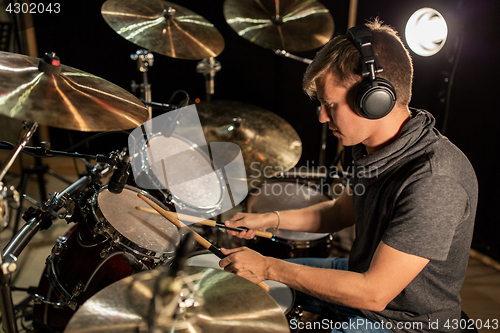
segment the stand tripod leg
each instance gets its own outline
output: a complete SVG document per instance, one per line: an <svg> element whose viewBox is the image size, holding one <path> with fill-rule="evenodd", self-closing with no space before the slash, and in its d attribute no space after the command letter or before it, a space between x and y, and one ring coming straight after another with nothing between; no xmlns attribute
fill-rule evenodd
<svg viewBox="0 0 500 333"><path fill-rule="evenodd" d="M11 290L8 281L9 279L4 275L3 270L0 269L0 273L1 277L0 278L1 282L0 289L1 299L0 303L2 316L2 321L3 327L5 332L10 333L18 333L17 326L15 317L13 304Z"/></svg>

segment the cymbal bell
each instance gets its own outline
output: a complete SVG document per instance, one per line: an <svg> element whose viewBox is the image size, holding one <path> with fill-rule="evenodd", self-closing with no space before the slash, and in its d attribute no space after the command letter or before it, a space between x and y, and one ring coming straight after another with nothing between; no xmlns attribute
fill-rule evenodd
<svg viewBox="0 0 500 333"><path fill-rule="evenodd" d="M201 16L192 11L174 3L160 0L108 0L102 5L101 13L104 19L110 27L122 37L137 45L154 52L174 58L198 60L217 56L224 50L224 39L215 26Z"/></svg>
<svg viewBox="0 0 500 333"><path fill-rule="evenodd" d="M274 113L259 107L235 101L220 101L203 102L196 105L197 109L207 142L233 142L240 146L245 164L247 180L273 177L294 167L300 159L302 152L302 142L294 128L282 118Z"/></svg>
<svg viewBox="0 0 500 333"><path fill-rule="evenodd" d="M262 47L274 50L281 49L291 52L301 52L315 49L324 45L333 37L334 25L333 19L327 8L317 1L311 0L226 0L223 8L226 21L238 35Z"/></svg>
<svg viewBox="0 0 500 333"><path fill-rule="evenodd" d="M8 117L76 131L115 131L133 128L142 125L148 118L148 112L143 103L131 93L114 84L96 76L68 66L60 65L60 74L48 74L38 69L38 64L40 59L23 55L0 51L0 114Z"/></svg>
<svg viewBox="0 0 500 333"><path fill-rule="evenodd" d="M170 315L165 307L158 309L163 316L157 319L158 328L164 332L243 333L270 333L289 332L288 322L281 309L274 299L258 286L247 280L234 274L211 268L197 267L185 267L184 272L194 278L193 289L198 290L196 299L192 299L197 306L187 307L183 315L178 315L174 318ZM69 333L87 333L91 332L122 333L147 332L147 322L151 314L151 301L155 287L162 278L160 268L149 271L135 274L119 281L105 288L87 300L71 319L64 332Z"/></svg>

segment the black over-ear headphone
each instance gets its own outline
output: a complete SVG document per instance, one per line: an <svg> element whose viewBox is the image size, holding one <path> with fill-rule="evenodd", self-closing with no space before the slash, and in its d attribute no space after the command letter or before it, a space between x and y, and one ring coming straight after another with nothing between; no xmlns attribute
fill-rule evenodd
<svg viewBox="0 0 500 333"><path fill-rule="evenodd" d="M377 78L375 74L383 72L383 69L378 62L372 48L372 35L370 29L365 25L359 25L349 29L348 32L352 38L353 43L361 54L362 75L363 80L356 89L354 101L356 109L359 115L369 119L378 119L383 117L390 113L394 106L396 101L396 91L390 82L382 78Z"/></svg>

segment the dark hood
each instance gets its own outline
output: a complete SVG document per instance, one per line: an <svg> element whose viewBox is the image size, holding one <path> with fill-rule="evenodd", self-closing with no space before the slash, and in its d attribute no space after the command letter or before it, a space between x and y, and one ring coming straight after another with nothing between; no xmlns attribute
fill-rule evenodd
<svg viewBox="0 0 500 333"><path fill-rule="evenodd" d="M385 171L411 157L416 153L421 154L427 146L433 143L443 136L434 128L435 119L429 112L422 110L411 109L412 114L410 119L403 127L399 139L378 151L372 154L366 155L366 150L363 144L359 144L353 147L352 154L356 166L358 177L363 178L373 178L379 176Z"/></svg>

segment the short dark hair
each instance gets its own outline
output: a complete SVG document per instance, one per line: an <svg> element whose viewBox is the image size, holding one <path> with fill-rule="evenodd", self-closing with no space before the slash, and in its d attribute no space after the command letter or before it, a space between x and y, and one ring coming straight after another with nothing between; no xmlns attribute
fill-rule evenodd
<svg viewBox="0 0 500 333"><path fill-rule="evenodd" d="M413 74L413 64L409 53L395 30L377 19L366 24L371 30L373 37L372 46L375 54L380 64L383 68L383 72L376 75L385 79L392 83L396 91L397 99L397 103L403 105L408 105L411 99ZM308 95L312 97L316 92L316 80L321 76L327 72L331 72L341 84L348 88L358 83L362 80L361 73L361 57L359 52L354 45L351 38L348 34L342 34L335 37L326 44L316 55L313 61L308 67L304 75L303 82L303 88Z"/></svg>

